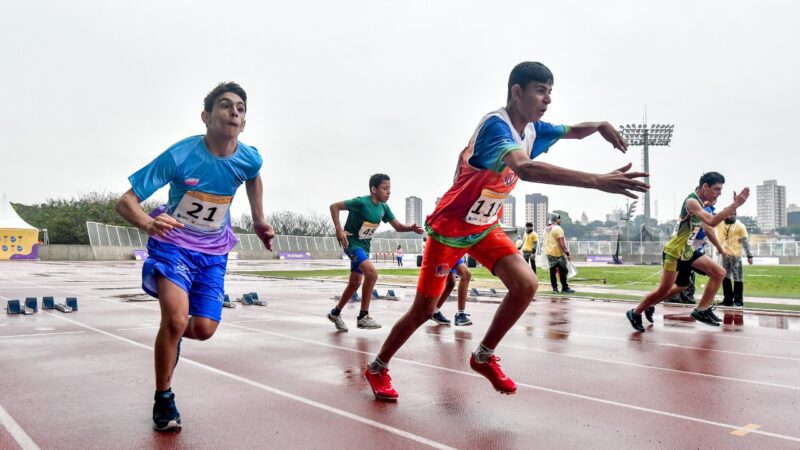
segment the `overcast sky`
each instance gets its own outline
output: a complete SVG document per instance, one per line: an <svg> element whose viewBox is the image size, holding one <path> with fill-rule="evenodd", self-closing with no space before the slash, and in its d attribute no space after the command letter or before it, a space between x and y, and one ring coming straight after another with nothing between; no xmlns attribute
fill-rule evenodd
<svg viewBox="0 0 800 450"><path fill-rule="evenodd" d="M0 1L1 170L0 189L12 202L29 204L96 191L124 192L129 186L126 178L176 141L205 131L200 118L203 97L218 81L237 80L248 92L247 128L239 139L258 148L264 158L265 211L289 210L327 214L329 203L368 193L368 177L382 171L392 176L391 208L405 221L405 196L421 196L426 215L450 185L457 158L483 115L505 104L507 76L514 65L525 60L541 61L554 71L553 102L543 120L561 124L606 120L616 125L642 121L646 105L648 122L675 124L672 146L651 149L652 214L668 220L704 171L718 170L728 178L722 204L728 204L732 191L749 185L754 193L739 214L756 215L755 186L770 178L786 186L788 203L800 203L796 134L800 101L800 1L519 1L291 1ZM630 161L641 167L640 147L623 156L596 134L581 141L560 141L540 160L585 171L609 171ZM597 219L625 204L625 196L519 182L514 194L522 211L525 194L539 192L550 197L550 207ZM233 216L250 211L242 188L234 201Z"/></svg>

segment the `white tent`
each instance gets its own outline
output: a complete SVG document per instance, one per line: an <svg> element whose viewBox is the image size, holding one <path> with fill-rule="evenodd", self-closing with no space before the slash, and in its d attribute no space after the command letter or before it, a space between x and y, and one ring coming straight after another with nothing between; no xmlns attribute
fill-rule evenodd
<svg viewBox="0 0 800 450"><path fill-rule="evenodd" d="M38 255L37 247L39 230L26 222L18 215L8 200L4 193L0 199L0 260L17 259L36 259Z"/></svg>

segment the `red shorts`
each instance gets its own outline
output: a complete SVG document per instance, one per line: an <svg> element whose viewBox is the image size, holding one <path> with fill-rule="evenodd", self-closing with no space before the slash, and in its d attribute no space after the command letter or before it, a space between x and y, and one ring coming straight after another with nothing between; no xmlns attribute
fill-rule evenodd
<svg viewBox="0 0 800 450"><path fill-rule="evenodd" d="M485 267L489 268L492 272L497 261L509 255L519 253L515 245L502 230L501 227L496 227L474 246L466 248L454 248L441 243L432 238L428 239L424 253L416 291L430 298L438 299L444 289L448 275L458 259L468 253Z"/></svg>

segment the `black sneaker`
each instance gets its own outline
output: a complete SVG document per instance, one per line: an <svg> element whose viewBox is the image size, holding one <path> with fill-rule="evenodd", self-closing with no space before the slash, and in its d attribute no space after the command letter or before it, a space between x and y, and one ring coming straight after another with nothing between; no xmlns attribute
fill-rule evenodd
<svg viewBox="0 0 800 450"><path fill-rule="evenodd" d="M642 318L641 314L636 314L633 309L626 312L626 316L628 319L631 325L636 331L642 332L646 331L642 324Z"/></svg>
<svg viewBox="0 0 800 450"><path fill-rule="evenodd" d="M738 308L742 308L743 306L743 301L739 300L735 300L734 302L734 306Z"/></svg>
<svg viewBox="0 0 800 450"><path fill-rule="evenodd" d="M651 324L655 322L654 321L653 315L655 311L655 308L656 307L652 306L647 308L646 309L644 313L645 317Z"/></svg>
<svg viewBox="0 0 800 450"><path fill-rule="evenodd" d="M690 315L696 320L711 326L719 326L720 324L712 319L708 314L708 310L704 311L699 311L696 307Z"/></svg>
<svg viewBox="0 0 800 450"><path fill-rule="evenodd" d="M707 314L709 318L716 322L720 323L723 321L712 311L716 308L713 306L706 310L706 314Z"/></svg>
<svg viewBox="0 0 800 450"><path fill-rule="evenodd" d="M170 390L166 396L158 393L155 394L155 402L153 408L153 425L155 430L160 431L179 430L181 427L181 421L179 413L175 404L174 395Z"/></svg>
<svg viewBox="0 0 800 450"><path fill-rule="evenodd" d="M564 293L575 293L576 291L568 287L564 288L563 288L561 292Z"/></svg>
<svg viewBox="0 0 800 450"><path fill-rule="evenodd" d="M552 290L553 294L559 294L559 293L558 289L554 289Z"/></svg>

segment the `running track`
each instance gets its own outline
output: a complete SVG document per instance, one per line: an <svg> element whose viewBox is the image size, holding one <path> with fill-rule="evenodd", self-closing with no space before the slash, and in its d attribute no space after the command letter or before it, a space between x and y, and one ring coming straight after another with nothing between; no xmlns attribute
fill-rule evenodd
<svg viewBox="0 0 800 450"><path fill-rule="evenodd" d="M0 300L46 295L79 297L81 311L71 314L41 312L33 316L0 316L0 448L400 448L706 448L800 448L800 316L724 311L726 324L718 330L686 319L689 310L677 306L657 308L656 324L642 334L634 333L624 316L625 303L537 299L497 349L505 371L519 384L518 394L506 397L495 392L486 380L470 371L466 360L485 332L497 304L488 302L467 304L475 325L468 327L442 327L431 322L421 327L391 363L393 381L401 396L397 403L376 402L361 372L412 298L412 289L399 289L402 302L375 300L370 311L385 328L371 331L355 329L356 304L350 304L343 314L351 332L338 334L325 317L343 283L256 279L229 274L226 286L232 298L253 290L270 302L268 307L249 306L223 310L223 324L209 342L185 341L173 385L185 429L176 433L152 432L150 417L153 391L152 347L159 320L158 303L124 301L118 296L138 294L140 263L58 263L0 262ZM446 303L443 310L449 318L455 314L455 303Z"/></svg>

